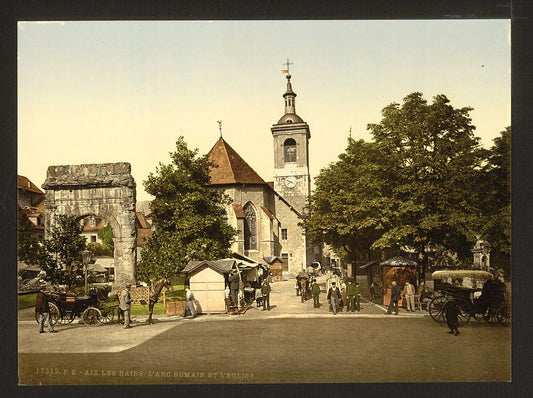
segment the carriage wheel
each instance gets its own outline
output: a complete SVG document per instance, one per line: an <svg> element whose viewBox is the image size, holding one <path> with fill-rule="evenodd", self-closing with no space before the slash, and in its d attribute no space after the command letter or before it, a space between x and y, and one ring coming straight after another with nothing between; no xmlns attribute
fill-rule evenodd
<svg viewBox="0 0 533 398"><path fill-rule="evenodd" d="M94 326L98 325L101 321L102 316L101 315L101 311L94 307L88 307L82 314L82 319L85 324L86 325L90 326Z"/></svg>
<svg viewBox="0 0 533 398"><path fill-rule="evenodd" d="M114 318L114 312L113 308L105 307L101 310L102 319L101 317L101 322L105 324L110 323Z"/></svg>
<svg viewBox="0 0 533 398"><path fill-rule="evenodd" d="M496 316L497 320L501 325L505 326L509 326L511 323L511 306L508 304L503 304L498 310Z"/></svg>
<svg viewBox="0 0 533 398"><path fill-rule="evenodd" d="M447 300L445 296L439 296L434 298L433 298L429 304L428 309L430 315L432 319L438 322L444 322L443 310L444 304L445 304Z"/></svg>
<svg viewBox="0 0 533 398"><path fill-rule="evenodd" d="M459 326L463 325L469 321L471 316L471 306L466 300L462 299L458 299L456 300L458 312L458 322Z"/></svg>
<svg viewBox="0 0 533 398"><path fill-rule="evenodd" d="M494 309L493 306L489 306L485 313L483 314L483 318L486 322L490 323L494 323L498 322L497 315L497 310Z"/></svg>
<svg viewBox="0 0 533 398"><path fill-rule="evenodd" d="M75 317L75 315L73 311L69 311L67 312L63 312L61 316L57 322L65 324L72 323Z"/></svg>
<svg viewBox="0 0 533 398"><path fill-rule="evenodd" d="M50 324L54 325L60 320L61 316L59 309L55 303L49 302ZM39 322L39 315L36 311L35 313L35 317L37 322Z"/></svg>

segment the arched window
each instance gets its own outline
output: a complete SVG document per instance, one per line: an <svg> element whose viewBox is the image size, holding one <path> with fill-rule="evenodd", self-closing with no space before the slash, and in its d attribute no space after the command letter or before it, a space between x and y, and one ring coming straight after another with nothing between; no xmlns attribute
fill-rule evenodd
<svg viewBox="0 0 533 398"><path fill-rule="evenodd" d="M255 211L253 207L249 202L243 208L245 214L244 225L244 250L257 250L257 241L256 216Z"/></svg>
<svg viewBox="0 0 533 398"><path fill-rule="evenodd" d="M290 138L284 141L284 157L285 163L294 163L297 161L296 154L296 143L294 139Z"/></svg>

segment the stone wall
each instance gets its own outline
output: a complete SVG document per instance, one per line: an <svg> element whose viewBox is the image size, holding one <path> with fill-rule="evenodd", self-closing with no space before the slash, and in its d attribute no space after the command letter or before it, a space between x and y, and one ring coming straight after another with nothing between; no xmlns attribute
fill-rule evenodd
<svg viewBox="0 0 533 398"><path fill-rule="evenodd" d="M136 202L136 185L131 173L131 165L127 163L106 163L104 164L70 165L62 166L50 166L47 171L47 178L42 187L45 191L45 238L54 226L56 216L62 214L72 215L81 218L88 215L98 215L104 218L112 227L114 238L114 245L115 283L117 287L127 283L135 284L136 246L135 206Z"/></svg>

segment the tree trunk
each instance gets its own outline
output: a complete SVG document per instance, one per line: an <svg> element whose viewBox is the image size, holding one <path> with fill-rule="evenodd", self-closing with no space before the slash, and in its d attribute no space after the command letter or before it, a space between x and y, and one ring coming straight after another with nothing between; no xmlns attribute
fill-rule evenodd
<svg viewBox="0 0 533 398"><path fill-rule="evenodd" d="M427 267L427 255L425 251L425 244L422 243L419 248L418 260L419 264L418 263L419 275L419 283L422 282L425 284L426 280L425 275L426 275Z"/></svg>

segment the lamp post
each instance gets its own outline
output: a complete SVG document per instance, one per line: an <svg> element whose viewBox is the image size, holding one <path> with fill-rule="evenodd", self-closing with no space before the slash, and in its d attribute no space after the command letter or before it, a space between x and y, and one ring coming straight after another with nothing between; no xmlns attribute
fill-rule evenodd
<svg viewBox="0 0 533 398"><path fill-rule="evenodd" d="M82 251L82 256L83 266L85 281L85 294L87 295L88 288L87 279L87 266L91 259L91 252L88 250L86 249Z"/></svg>

